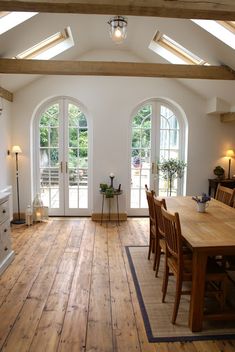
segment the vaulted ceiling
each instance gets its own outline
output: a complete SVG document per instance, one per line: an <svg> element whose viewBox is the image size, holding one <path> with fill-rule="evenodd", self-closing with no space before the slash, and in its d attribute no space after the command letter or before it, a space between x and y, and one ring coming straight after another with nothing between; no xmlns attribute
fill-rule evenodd
<svg viewBox="0 0 235 352"><path fill-rule="evenodd" d="M118 1L120 6L112 9L105 7L113 1L103 1L103 7L100 1L81 1L83 12L87 11L93 14L73 13L40 13L5 33L0 36L0 58L11 58L49 36L70 26L75 44L72 48L57 56L55 60L69 60L124 61L147 63L168 63L163 58L149 49L149 45L157 30L161 31L212 65L226 65L235 71L235 50L225 44L198 26L189 19L194 14L202 18L209 18L216 10L220 19L226 18L235 21L235 5L233 0L220 1L221 4L208 9L215 1L205 2L206 6L201 6L201 13L198 9L197 2L188 0L184 10L180 9L180 1L168 2L161 0L150 1L134 1L135 5L143 4L153 5L146 8L144 6L141 13L138 6L130 6L134 2L130 1L129 7L124 6L128 1ZM179 80L200 95L207 99L214 97L220 97L229 103L231 107L235 105L235 80L181 79ZM128 33L125 42L118 45L113 43L109 36L107 23L111 16L118 14L128 15ZM0 86L14 93L25 85L39 77L31 74L13 74L1 73L0 78ZM0 1L0 10L13 10L17 8L22 11L26 4L34 4L34 1L6 1ZM64 2L59 0L57 10L52 7L47 7L46 11L59 11ZM153 14L152 10L160 16L134 16L129 14ZM184 16L186 18L167 18L162 16L172 15ZM97 7L83 7L88 3ZM38 1L43 5L51 2ZM170 3L174 3L172 7L165 7ZM173 7L178 3L178 8ZM116 12L110 13L115 8Z"/></svg>

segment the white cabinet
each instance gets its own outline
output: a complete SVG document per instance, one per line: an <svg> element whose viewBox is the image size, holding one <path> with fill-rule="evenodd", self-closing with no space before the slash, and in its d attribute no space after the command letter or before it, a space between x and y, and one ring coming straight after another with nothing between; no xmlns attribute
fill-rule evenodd
<svg viewBox="0 0 235 352"><path fill-rule="evenodd" d="M9 198L8 194L4 193L0 193L0 274L4 271L14 258L14 252L11 247L10 221L9 208Z"/></svg>

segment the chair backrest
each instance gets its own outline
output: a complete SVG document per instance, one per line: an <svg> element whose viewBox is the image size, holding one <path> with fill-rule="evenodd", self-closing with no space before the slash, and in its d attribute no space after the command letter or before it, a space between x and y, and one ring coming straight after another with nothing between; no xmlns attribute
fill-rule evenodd
<svg viewBox="0 0 235 352"><path fill-rule="evenodd" d="M149 212L149 214L150 221L153 225L155 222L154 205L153 199L154 199L155 192L152 190L153 191L145 190L147 199L148 206Z"/></svg>
<svg viewBox="0 0 235 352"><path fill-rule="evenodd" d="M219 184L217 188L215 199L222 202L227 205L231 206L233 205L233 201L235 193L235 190L222 186Z"/></svg>
<svg viewBox="0 0 235 352"><path fill-rule="evenodd" d="M181 229L179 215L177 212L173 214L167 211L167 210L162 207L161 209L162 213L164 229L164 232L166 240L167 255L171 255L172 256L176 259L178 264L178 268L181 269L183 264L183 242L181 233Z"/></svg>
<svg viewBox="0 0 235 352"><path fill-rule="evenodd" d="M164 198L160 199L157 199L155 196L154 199L154 204L155 220L156 230L157 228L158 232L161 236L165 236L164 233L164 229L162 213L161 208L167 209L166 204L166 202Z"/></svg>

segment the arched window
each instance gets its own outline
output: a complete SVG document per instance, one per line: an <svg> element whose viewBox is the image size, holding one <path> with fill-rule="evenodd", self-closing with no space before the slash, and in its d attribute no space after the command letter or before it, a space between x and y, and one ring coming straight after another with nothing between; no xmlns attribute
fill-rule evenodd
<svg viewBox="0 0 235 352"><path fill-rule="evenodd" d="M166 101L160 100L154 100L147 102L138 108L132 117L131 124L131 174L130 201L129 214L141 214L141 209L147 208L145 189L145 183L150 188L155 190L156 194L161 196L165 196L169 195L169 189L167 180L164 180L161 174L158 174L157 164L163 160L172 158L186 161L186 133L187 129L186 120L180 110ZM185 178L175 180L172 189L172 195L178 195L183 194L185 179Z"/></svg>
<svg viewBox="0 0 235 352"><path fill-rule="evenodd" d="M78 103L66 98L59 98L49 102L41 107L37 113L34 122L34 155L35 159L34 164L34 173L36 176L36 183L35 192L40 192L44 205L48 206L50 215L87 215L89 206L88 198L88 127L87 118Z"/></svg>

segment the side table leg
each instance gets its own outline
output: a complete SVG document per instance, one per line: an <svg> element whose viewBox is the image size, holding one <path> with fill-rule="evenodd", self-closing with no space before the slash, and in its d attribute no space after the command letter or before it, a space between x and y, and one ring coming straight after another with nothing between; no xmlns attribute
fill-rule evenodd
<svg viewBox="0 0 235 352"><path fill-rule="evenodd" d="M119 221L119 206L118 195L116 196L117 200L117 214L118 222L118 226L120 224Z"/></svg>
<svg viewBox="0 0 235 352"><path fill-rule="evenodd" d="M100 224L102 225L103 218L103 214L104 202L104 195L102 195L103 199L102 197L102 206L101 219L101 223Z"/></svg>
<svg viewBox="0 0 235 352"><path fill-rule="evenodd" d="M109 198L109 222L111 218L111 198Z"/></svg>

